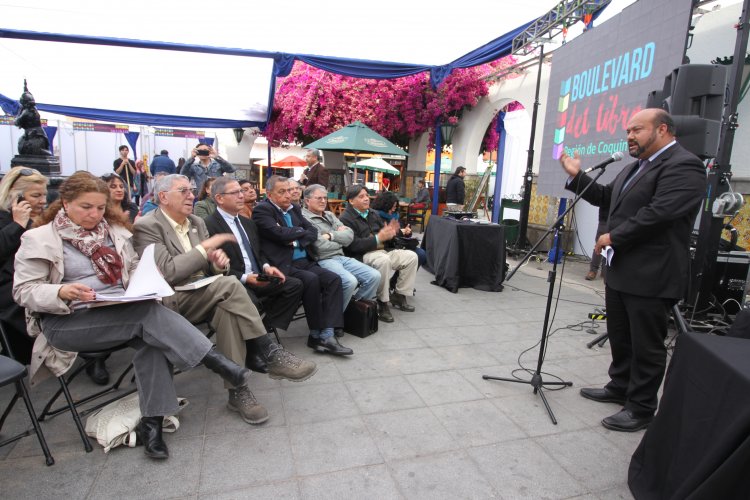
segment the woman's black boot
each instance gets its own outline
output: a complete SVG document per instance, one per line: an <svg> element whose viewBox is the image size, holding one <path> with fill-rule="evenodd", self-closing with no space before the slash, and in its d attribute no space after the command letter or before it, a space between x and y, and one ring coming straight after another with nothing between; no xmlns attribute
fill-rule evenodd
<svg viewBox="0 0 750 500"><path fill-rule="evenodd" d="M137 440L144 445L144 451L147 456L157 459L165 459L169 457L168 449L166 444L163 440L162 435L163 416L155 417L142 417L139 423L136 427Z"/></svg>
<svg viewBox="0 0 750 500"><path fill-rule="evenodd" d="M240 366L230 360L220 353L213 347L201 361L207 368L221 376L224 380L228 382L234 387L239 387L247 384L249 377L252 372L246 368Z"/></svg>

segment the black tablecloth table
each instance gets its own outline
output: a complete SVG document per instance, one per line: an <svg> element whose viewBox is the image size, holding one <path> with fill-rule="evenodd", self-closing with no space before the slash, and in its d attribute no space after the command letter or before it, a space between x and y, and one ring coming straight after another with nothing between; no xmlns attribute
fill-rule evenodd
<svg viewBox="0 0 750 500"><path fill-rule="evenodd" d="M459 287L470 287L485 291L501 291L505 273L504 227L496 224L482 224L442 217L430 217L421 245L427 252L426 268L435 275L434 284L444 287L455 294Z"/></svg>
<svg viewBox="0 0 750 500"><path fill-rule="evenodd" d="M657 414L647 430L631 461L628 484L636 499L750 499L750 340L690 333L679 336L668 374L663 397Z"/></svg>

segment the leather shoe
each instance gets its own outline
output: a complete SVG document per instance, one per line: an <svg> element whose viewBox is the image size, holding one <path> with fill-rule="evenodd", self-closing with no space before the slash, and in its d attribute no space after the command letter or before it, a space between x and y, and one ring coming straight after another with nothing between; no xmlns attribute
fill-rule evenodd
<svg viewBox="0 0 750 500"><path fill-rule="evenodd" d="M85 370L87 374L94 383L98 385L108 385L110 376L105 364L106 358L96 358L94 362L88 365Z"/></svg>
<svg viewBox="0 0 750 500"><path fill-rule="evenodd" d="M136 428L137 441L144 445L144 451L147 456L157 459L165 459L169 457L168 448L162 437L163 416L156 417L142 417Z"/></svg>
<svg viewBox="0 0 750 500"><path fill-rule="evenodd" d="M338 338L339 338L343 337L345 333L343 328L334 328L334 335Z"/></svg>
<svg viewBox="0 0 750 500"><path fill-rule="evenodd" d="M613 392L606 388L582 388L580 391L581 396L588 399L599 402L612 403L616 403L624 406L626 400L625 396Z"/></svg>
<svg viewBox="0 0 750 500"><path fill-rule="evenodd" d="M624 409L619 412L602 420L602 425L606 428L614 431L627 432L634 432L645 428L650 424L653 419L653 415L643 416L637 416L629 410Z"/></svg>
<svg viewBox="0 0 750 500"><path fill-rule="evenodd" d="M597 273L596 271L590 271L586 274L585 279L585 280L590 281L596 279Z"/></svg>
<svg viewBox="0 0 750 500"><path fill-rule="evenodd" d="M345 347L339 343L338 339L334 336L325 339L315 338L308 336L307 346L315 350L316 352L325 353L336 355L353 355L353 349Z"/></svg>
<svg viewBox="0 0 750 500"><path fill-rule="evenodd" d="M268 373L268 368L266 362L260 354L256 352L251 352L247 351L245 366L249 369L255 372L266 374Z"/></svg>
<svg viewBox="0 0 750 500"><path fill-rule="evenodd" d="M378 299L377 304L378 312L378 316L379 320L388 323L392 323L395 321L389 308L387 302L382 302Z"/></svg>
<svg viewBox="0 0 750 500"><path fill-rule="evenodd" d="M405 312L415 312L415 307L407 303L407 298L402 294L398 293L394 293L390 295L390 301L392 306Z"/></svg>

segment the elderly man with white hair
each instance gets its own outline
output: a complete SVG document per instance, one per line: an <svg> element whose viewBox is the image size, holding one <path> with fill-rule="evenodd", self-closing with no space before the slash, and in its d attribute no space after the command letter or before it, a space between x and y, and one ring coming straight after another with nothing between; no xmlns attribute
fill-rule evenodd
<svg viewBox="0 0 750 500"><path fill-rule="evenodd" d="M345 309L353 296L356 300L363 299L375 300L381 277L379 271L353 258L344 256L344 250L354 239L353 231L342 223L332 212L326 210L327 200L327 191L322 185L314 184L307 187L304 192L305 206L303 210L303 216L311 222L318 230L318 238L314 245L317 251L316 259L320 266L339 275L342 281Z"/></svg>

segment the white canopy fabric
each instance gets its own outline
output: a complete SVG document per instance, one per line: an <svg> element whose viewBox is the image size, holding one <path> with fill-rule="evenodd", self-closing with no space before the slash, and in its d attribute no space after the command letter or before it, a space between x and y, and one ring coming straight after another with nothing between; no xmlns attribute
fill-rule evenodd
<svg viewBox="0 0 750 500"><path fill-rule="evenodd" d="M430 3L381 0L368 6L341 0L254 2L227 0L212 4L195 0L137 1L116 4L83 0L4 0L0 6L0 29L113 38L325 56L429 65L444 65L551 10L558 0L506 0L500 3L489 0L466 0L459 5L445 0L437 0ZM0 38L0 94L18 100L24 78L29 80L29 88L39 103L71 107L126 111L147 115L131 119L149 121L163 114L243 122L265 122L272 79L272 60L267 58L20 39ZM446 14L458 8L465 17L446 28ZM380 30L380 36L360 36L363 23ZM232 126L224 121L219 126Z"/></svg>
<svg viewBox="0 0 750 500"><path fill-rule="evenodd" d="M400 171L387 162L382 159L377 157L373 157L350 165L349 168L355 169L359 169L376 171L394 175L400 175Z"/></svg>

